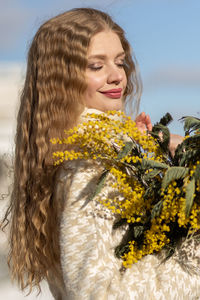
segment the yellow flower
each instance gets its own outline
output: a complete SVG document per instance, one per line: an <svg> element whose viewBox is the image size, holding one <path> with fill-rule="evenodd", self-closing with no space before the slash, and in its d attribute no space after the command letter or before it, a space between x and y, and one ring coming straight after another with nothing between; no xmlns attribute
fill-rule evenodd
<svg viewBox="0 0 200 300"><path fill-rule="evenodd" d="M194 164L189 165L189 174L182 180L173 180L166 189L148 191L149 188L147 178L156 170L152 167L142 170L142 162L146 159L152 162L161 162L168 163L166 156L159 145L154 138L146 134L142 134L137 128L135 122L121 112L109 111L110 112L99 114L87 114L88 121L81 124L65 132L66 136L64 139L54 138L51 139L52 144L66 144L68 148L64 151L58 151L53 154L55 161L55 166L67 160L86 159L99 160L104 167L111 175L113 179L111 186L114 194L120 195L121 198L117 197L98 199L103 205L121 218L126 220L130 227L138 224L145 229L142 236L142 245L137 239L130 241L128 251L122 257L124 266L129 267L146 255L158 252L170 242L169 238L167 237L172 225L176 223L180 227L189 228L189 233L194 232L200 229L200 202L198 198L200 191L200 183L198 182L195 187L194 201L189 216L186 216L186 189L187 185L195 175L197 165L200 164L199 160ZM152 182L155 183L155 187L161 186L162 178L164 177L166 170L160 170L159 174L152 178ZM124 153L128 142L132 142L133 149ZM154 214L155 206L161 203L159 211Z"/></svg>

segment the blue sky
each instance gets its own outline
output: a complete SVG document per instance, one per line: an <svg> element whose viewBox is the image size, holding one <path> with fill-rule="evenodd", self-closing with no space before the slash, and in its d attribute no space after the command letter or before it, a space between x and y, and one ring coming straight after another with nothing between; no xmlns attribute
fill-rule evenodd
<svg viewBox="0 0 200 300"><path fill-rule="evenodd" d="M74 7L88 6L105 10L125 29L128 39L131 44L139 64L143 85L143 95L141 101L141 110L150 114L153 122L158 121L165 112L169 111L173 116L175 120L171 126L172 131L178 133L182 134L181 125L177 120L184 115L195 115L200 117L200 20L199 16L200 8L200 0L125 0L121 1L115 0L59 0L55 1L51 0L37 0L33 1L21 0L2 0L0 14L0 35L1 39L0 52L0 81L3 74L3 69L6 64L12 65L18 63L23 65L25 63L28 46L39 25L49 18L59 13Z"/></svg>

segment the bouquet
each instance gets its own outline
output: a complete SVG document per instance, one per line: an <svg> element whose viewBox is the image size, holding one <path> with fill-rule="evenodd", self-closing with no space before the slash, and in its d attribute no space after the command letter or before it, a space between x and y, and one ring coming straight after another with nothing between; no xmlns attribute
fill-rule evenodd
<svg viewBox="0 0 200 300"><path fill-rule="evenodd" d="M51 139L52 143L66 144L66 151L58 151L53 154L56 166L66 160L85 159L100 160L104 169L95 188L95 192L90 198L91 200L98 195L110 174L115 179L112 185L113 189L117 189L118 193L123 196L121 202L117 198L98 200L117 216L114 229L126 224L127 232L121 243L115 250L116 255L123 259L123 264L125 268L140 260L143 256L161 251L164 247L167 251L166 258L173 254L178 243L183 238L198 237L198 231L200 227L200 119L192 117L183 117L185 136L182 143L177 148L173 157L169 151L170 133L167 126L172 119L170 114L166 114L159 122L155 124L151 132L141 133L137 128L135 122L121 112L112 111L105 113L88 115L87 121L66 132L66 139Z"/></svg>

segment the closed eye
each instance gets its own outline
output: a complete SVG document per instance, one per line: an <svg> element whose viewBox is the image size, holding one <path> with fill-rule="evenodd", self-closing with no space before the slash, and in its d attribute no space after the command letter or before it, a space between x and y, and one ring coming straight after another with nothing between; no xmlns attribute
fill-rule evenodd
<svg viewBox="0 0 200 300"><path fill-rule="evenodd" d="M123 68L125 65L125 57L121 57L117 59L116 60L115 62L118 67Z"/></svg>
<svg viewBox="0 0 200 300"><path fill-rule="evenodd" d="M103 66L101 65L90 64L89 66L88 64L88 68L93 71L97 71L101 69L102 69Z"/></svg>
<svg viewBox="0 0 200 300"><path fill-rule="evenodd" d="M124 63L119 63L116 65L120 68L124 68L125 67L125 63L123 62Z"/></svg>

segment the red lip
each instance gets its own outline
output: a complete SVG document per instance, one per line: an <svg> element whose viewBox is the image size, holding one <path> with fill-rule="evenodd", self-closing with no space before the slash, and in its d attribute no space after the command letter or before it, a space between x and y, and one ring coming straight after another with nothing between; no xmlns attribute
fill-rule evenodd
<svg viewBox="0 0 200 300"><path fill-rule="evenodd" d="M100 92L102 93L118 93L122 92L122 88L117 88L119 89L113 89Z"/></svg>
<svg viewBox="0 0 200 300"><path fill-rule="evenodd" d="M114 89L103 91L101 93L110 98L116 99L121 98L122 88L118 88L120 89Z"/></svg>

